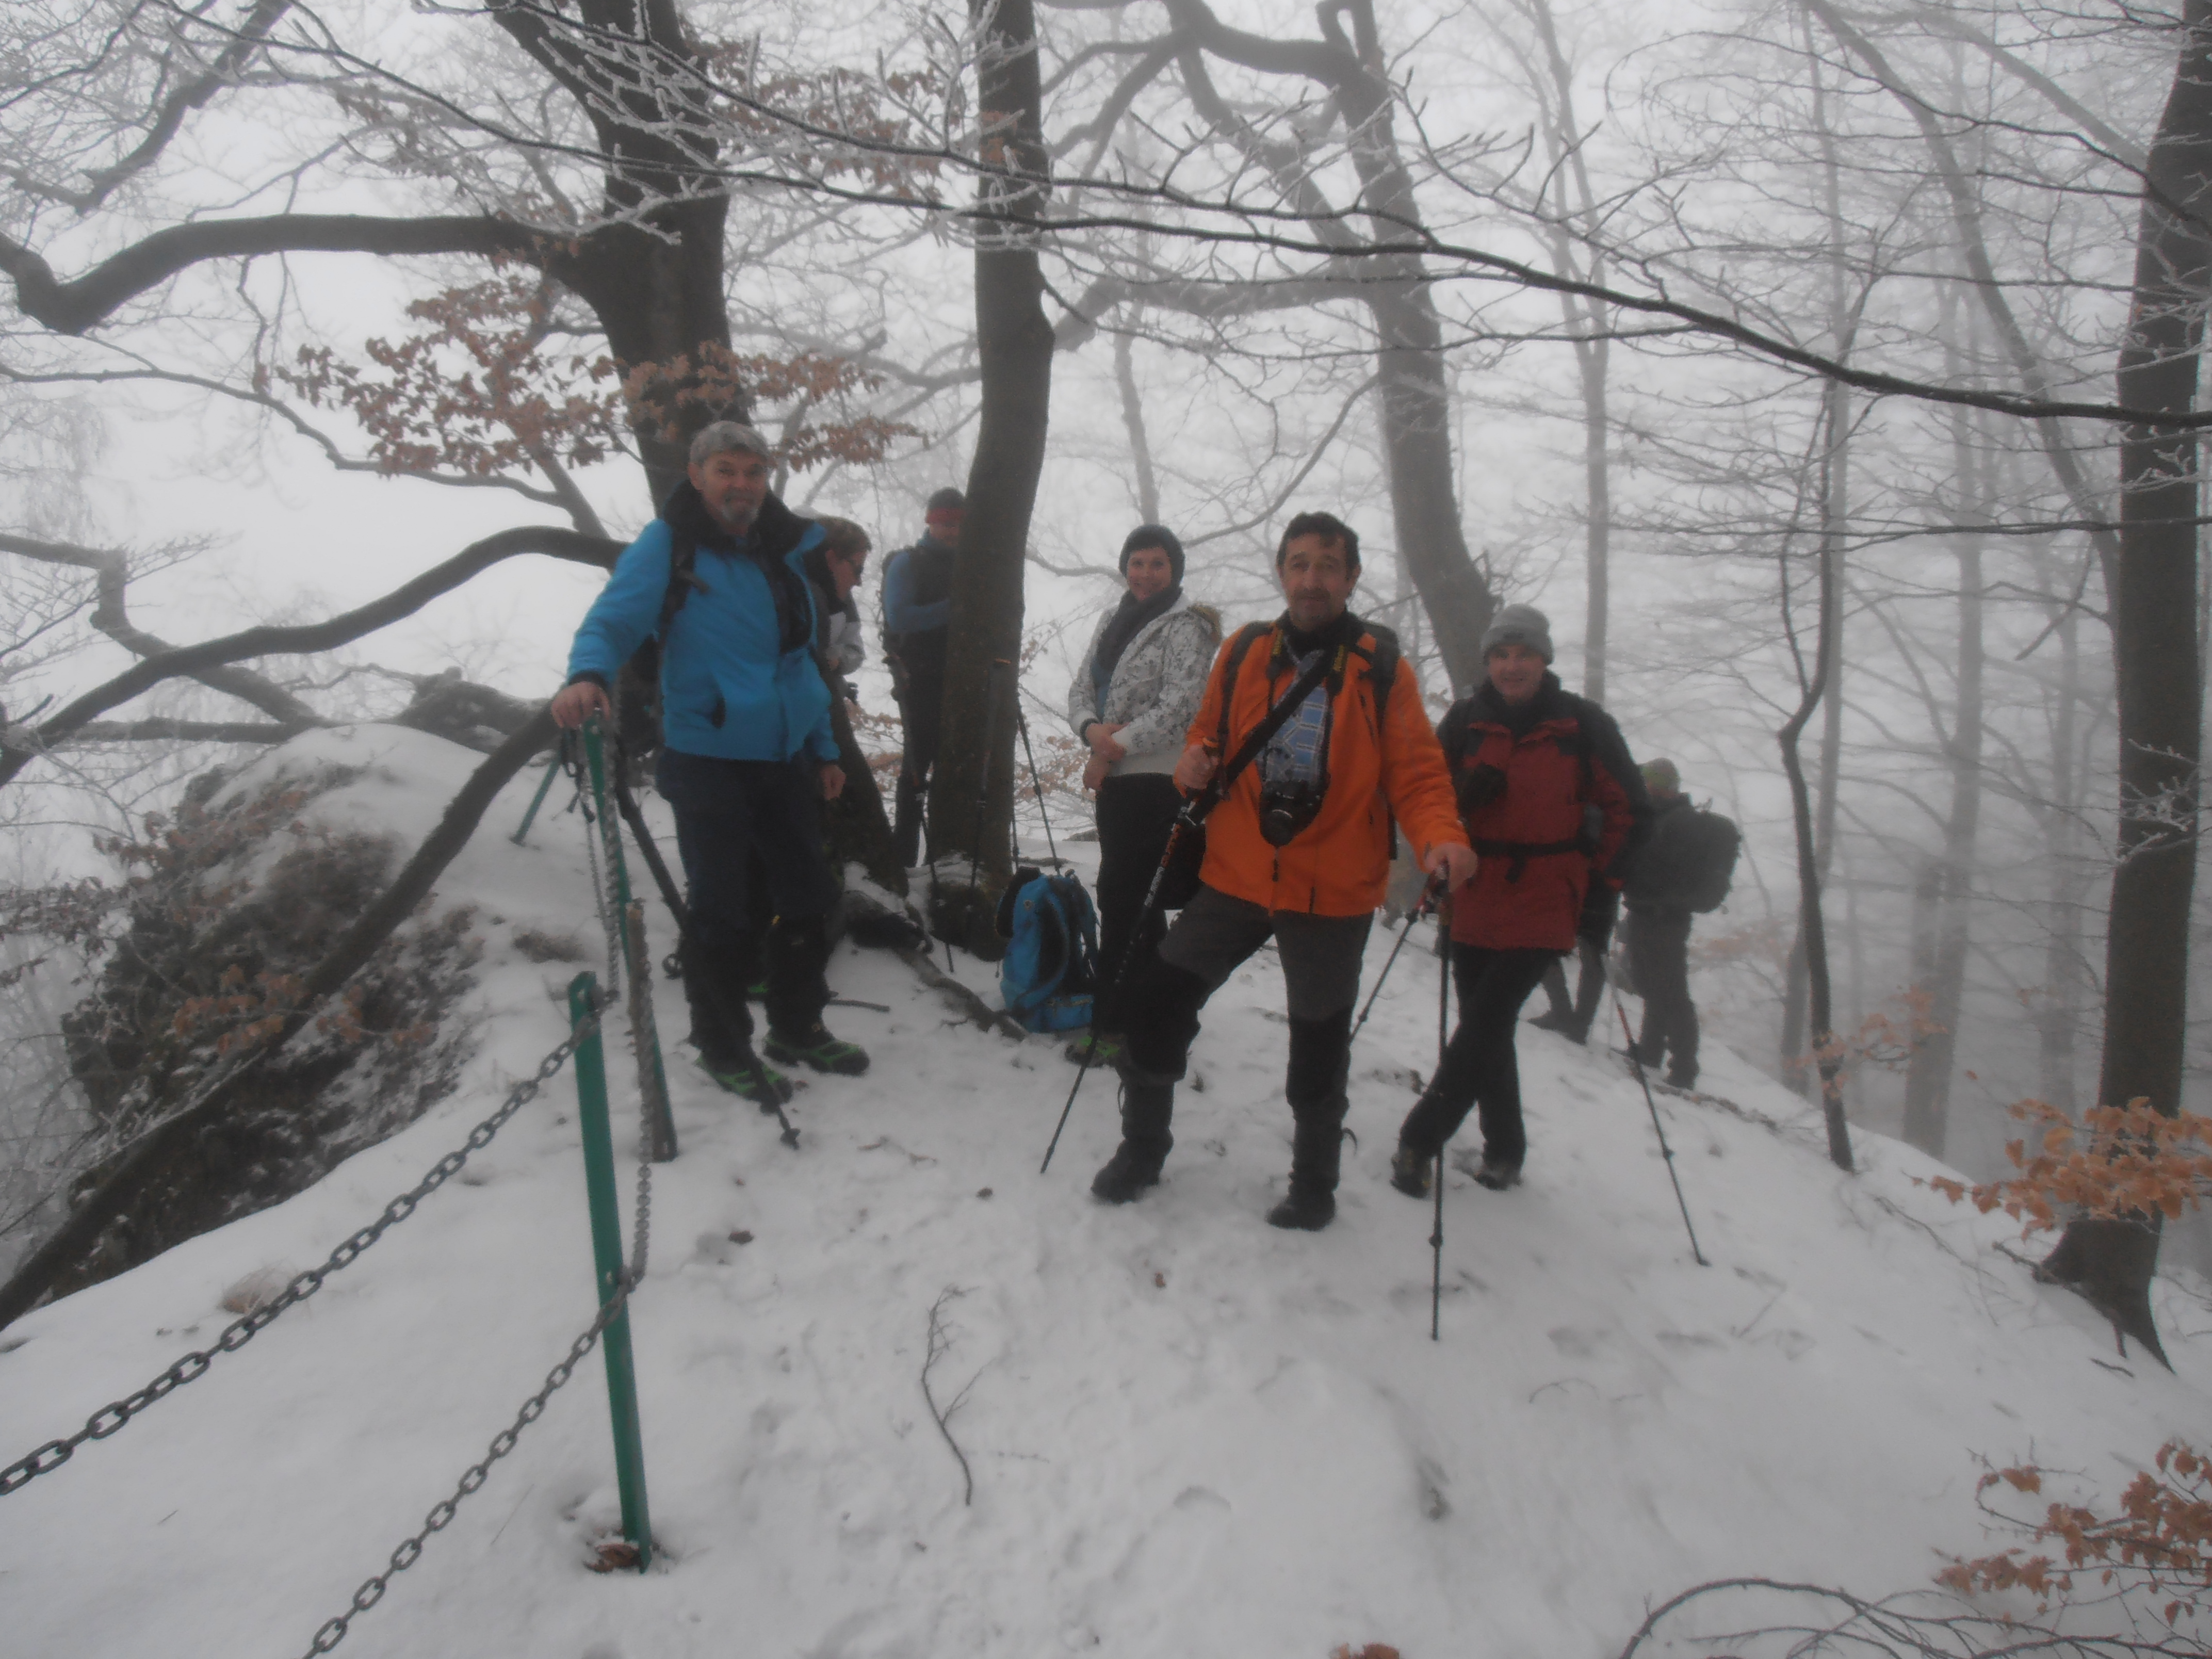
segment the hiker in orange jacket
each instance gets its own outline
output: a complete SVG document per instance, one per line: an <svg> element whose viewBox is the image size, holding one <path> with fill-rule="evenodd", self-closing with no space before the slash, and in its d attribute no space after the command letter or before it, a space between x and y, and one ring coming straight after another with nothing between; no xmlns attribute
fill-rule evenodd
<svg viewBox="0 0 2212 1659"><path fill-rule="evenodd" d="M1204 1002L1272 935L1277 945L1288 994L1291 1035L1285 1092L1296 1122L1289 1194L1267 1218L1273 1225L1316 1231L1333 1219L1353 1008L1366 937L1387 882L1394 817L1427 872L1456 887L1474 874L1476 860L1458 820L1442 751L1422 708L1419 685L1387 630L1364 623L1346 609L1360 574L1358 535L1330 514L1304 514L1286 526L1276 562L1287 608L1277 622L1240 630L1218 657L1174 779L1187 793L1199 791L1302 676L1326 655L1329 669L1208 817L1200 886L1159 947L1158 969L1130 988L1126 1003L1121 1144L1091 1188L1105 1202L1127 1203L1157 1182L1169 1149L1174 1097Z"/></svg>

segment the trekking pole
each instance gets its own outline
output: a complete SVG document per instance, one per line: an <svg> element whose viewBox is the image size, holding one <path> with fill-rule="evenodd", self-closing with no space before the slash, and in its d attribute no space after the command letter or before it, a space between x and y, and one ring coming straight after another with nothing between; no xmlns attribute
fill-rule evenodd
<svg viewBox="0 0 2212 1659"><path fill-rule="evenodd" d="M685 945L697 955L702 982L728 1018L727 988L708 974L705 965L710 959L692 920L629 788L620 753L610 769L618 811L674 919ZM782 1143L794 1149L799 1146L799 1133L782 1108L787 1093L774 1085L749 1041L744 1055L761 1097L759 1103L778 1119Z"/></svg>
<svg viewBox="0 0 2212 1659"><path fill-rule="evenodd" d="M1674 1157L1666 1138L1646 1072L1630 1029L1625 1007L1616 994L1613 1004L1628 1048L1630 1059L1642 1088L1691 1243L1694 1259L1700 1267L1711 1265L1699 1249L1674 1165Z"/></svg>
<svg viewBox="0 0 2212 1659"><path fill-rule="evenodd" d="M1165 849L1149 884L1134 927L1128 935L1115 969L1109 990L1109 1004L1118 1002L1139 939L1158 907L1158 899L1167 874L1176 859L1179 844L1188 834L1195 834L1205 813L1200 804L1208 799L1202 796L1186 803L1176 819ZM1097 1021L1094 1018L1078 1073L1040 1167L1040 1175L1047 1173L1081 1086L1093 1062L1098 1042Z"/></svg>
<svg viewBox="0 0 2212 1659"><path fill-rule="evenodd" d="M1018 687L1015 708L1018 729L1032 779L1033 793L1038 806L1052 863L1057 867L1060 864L1046 807L1041 779L1024 714L1018 703Z"/></svg>
<svg viewBox="0 0 2212 1659"><path fill-rule="evenodd" d="M1442 878L1431 878L1410 913L1357 1019L1347 1041L1355 1039L1367 1020L1393 966L1410 935L1413 925L1427 910L1438 896L1438 883Z"/></svg>
<svg viewBox="0 0 2212 1659"><path fill-rule="evenodd" d="M528 832L561 769L561 753L557 745L554 753L549 759L544 774L517 830L510 838L513 843L519 846L523 845Z"/></svg>
<svg viewBox="0 0 2212 1659"><path fill-rule="evenodd" d="M1434 1176L1432 1236L1432 1301L1431 1341L1440 1342L1441 1277L1443 1207L1443 1200L1449 1137L1444 1146L1439 1147ZM1441 1074L1447 1049L1451 969L1449 930L1450 895L1447 892L1438 900L1439 938L1443 947L1440 958L1437 1062L1431 1086Z"/></svg>
<svg viewBox="0 0 2212 1659"><path fill-rule="evenodd" d="M969 887L963 921L972 923L975 910L984 823L988 811L992 761L999 719L1000 688L1002 672L1011 668L1006 659L994 659L987 672L985 720L975 811L971 828L971 852Z"/></svg>

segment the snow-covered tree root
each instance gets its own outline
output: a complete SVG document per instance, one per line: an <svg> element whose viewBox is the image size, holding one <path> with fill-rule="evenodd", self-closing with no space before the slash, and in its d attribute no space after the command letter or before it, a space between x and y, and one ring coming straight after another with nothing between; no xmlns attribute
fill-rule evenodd
<svg viewBox="0 0 2212 1659"><path fill-rule="evenodd" d="M504 786L554 739L551 715L543 711L482 762L447 806L439 823L387 889L306 978L303 994L279 1030L180 1109L143 1133L46 1241L0 1287L0 1328L33 1308L66 1269L90 1249L107 1224L130 1203L179 1140L221 1113L252 1071L308 1024L317 1007L357 971L428 895L439 877L470 840L484 811Z"/></svg>
<svg viewBox="0 0 2212 1659"><path fill-rule="evenodd" d="M1876 1602L1829 1587L1747 1577L1711 1581L1678 1594L1653 1610L1622 1650L1620 1659L1688 1654L1711 1659L1815 1659L1826 1656L1881 1656L1886 1659L2136 1659L2142 1656L2202 1657L2210 1651L2202 1638L2153 1623L2123 1633L2099 1634L2059 1629L2027 1618L2010 1619L1936 1590L1914 1591ZM2115 1609L2118 1622L2129 1623L2125 1609ZM2078 1622L2082 1608L2075 1607L2068 1622Z"/></svg>

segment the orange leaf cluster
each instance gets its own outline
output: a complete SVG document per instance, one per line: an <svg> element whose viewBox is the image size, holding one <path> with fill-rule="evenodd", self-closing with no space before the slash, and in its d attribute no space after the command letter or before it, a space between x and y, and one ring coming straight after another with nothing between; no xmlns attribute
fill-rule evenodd
<svg viewBox="0 0 2212 1659"><path fill-rule="evenodd" d="M188 1040L204 1027L219 1024L228 1026L216 1038L216 1053L226 1056L237 1050L258 1045L276 1036L283 1026L285 1016L305 996L305 982L295 975L267 971L256 975L249 989L243 970L234 965L222 975L218 994L188 997L179 1004L171 1021L175 1036Z"/></svg>
<svg viewBox="0 0 2212 1659"><path fill-rule="evenodd" d="M878 386L880 379L847 361L803 351L784 359L761 354L740 355L711 341L694 354L636 366L625 375L622 387L640 430L651 424L664 441L675 443L710 420L725 418L748 405L793 404L807 410ZM781 459L798 471L830 459L865 465L881 459L894 439L919 434L912 427L865 415L847 422L817 425L801 421L778 449Z"/></svg>
<svg viewBox="0 0 2212 1659"><path fill-rule="evenodd" d="M623 406L611 384L618 371L606 356L549 355L541 349L553 305L550 288L536 276L503 275L414 301L407 313L429 328L397 343L372 337L362 349L386 374L380 379L322 347L301 347L295 367L269 372L312 404L346 408L369 433L371 454L388 474L448 471L481 477L530 467L540 453L578 466L595 464L619 451Z"/></svg>
<svg viewBox="0 0 2212 1659"><path fill-rule="evenodd" d="M2160 1449L2153 1470L2139 1474L2123 1493L2117 1513L2103 1516L2085 1506L2052 1503L2033 1533L2033 1543L2060 1543L2062 1560L2015 1548L1979 1559L1955 1561L1938 1575L1938 1582L1963 1593L2023 1589L2041 1598L2045 1607L2073 1594L2077 1571L2094 1567L2099 1585L2163 1596L2160 1614L2170 1625L2209 1610L2203 1598L2212 1589L2212 1459L2176 1439ZM2040 1471L2027 1466L1984 1474L1978 1487L1983 1492L2001 1483L2028 1494L2041 1491Z"/></svg>
<svg viewBox="0 0 2212 1659"><path fill-rule="evenodd" d="M1924 1183L1953 1201L1971 1201L1984 1214L2001 1207L2031 1232L2057 1226L2062 1207L2100 1219L2156 1212L2174 1220L2212 1189L2212 1119L2185 1113L2166 1117L2140 1098L2124 1107L2091 1108L2078 1127L2048 1103L2027 1099L2009 1108L2015 1119L2044 1126L2038 1150L2030 1154L2026 1139L2008 1143L2007 1155L2021 1173L2016 1178L1971 1185L1949 1178L1932 1178Z"/></svg>

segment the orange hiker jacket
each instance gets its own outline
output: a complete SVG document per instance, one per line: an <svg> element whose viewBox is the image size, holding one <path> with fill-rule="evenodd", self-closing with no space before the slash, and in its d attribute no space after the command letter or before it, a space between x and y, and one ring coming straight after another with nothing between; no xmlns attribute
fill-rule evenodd
<svg viewBox="0 0 2212 1659"><path fill-rule="evenodd" d="M1255 758L1206 820L1206 851L1200 878L1206 886L1270 908L1333 915L1367 915L1382 903L1389 872L1393 815L1419 856L1440 842L1465 842L1442 749L1425 714L1415 675L1401 659L1386 704L1387 732L1377 732L1370 663L1377 639L1366 625L1352 617L1340 635L1357 641L1339 647L1325 685L1335 698L1327 756L1328 789L1316 818L1280 848L1267 842L1260 828L1261 769ZM1223 679L1235 636L1218 654L1187 742L1206 745L1224 764L1297 677L1284 637L1285 625L1280 619L1244 651L1234 687L1224 692ZM1221 742L1224 695L1230 714L1225 746Z"/></svg>

